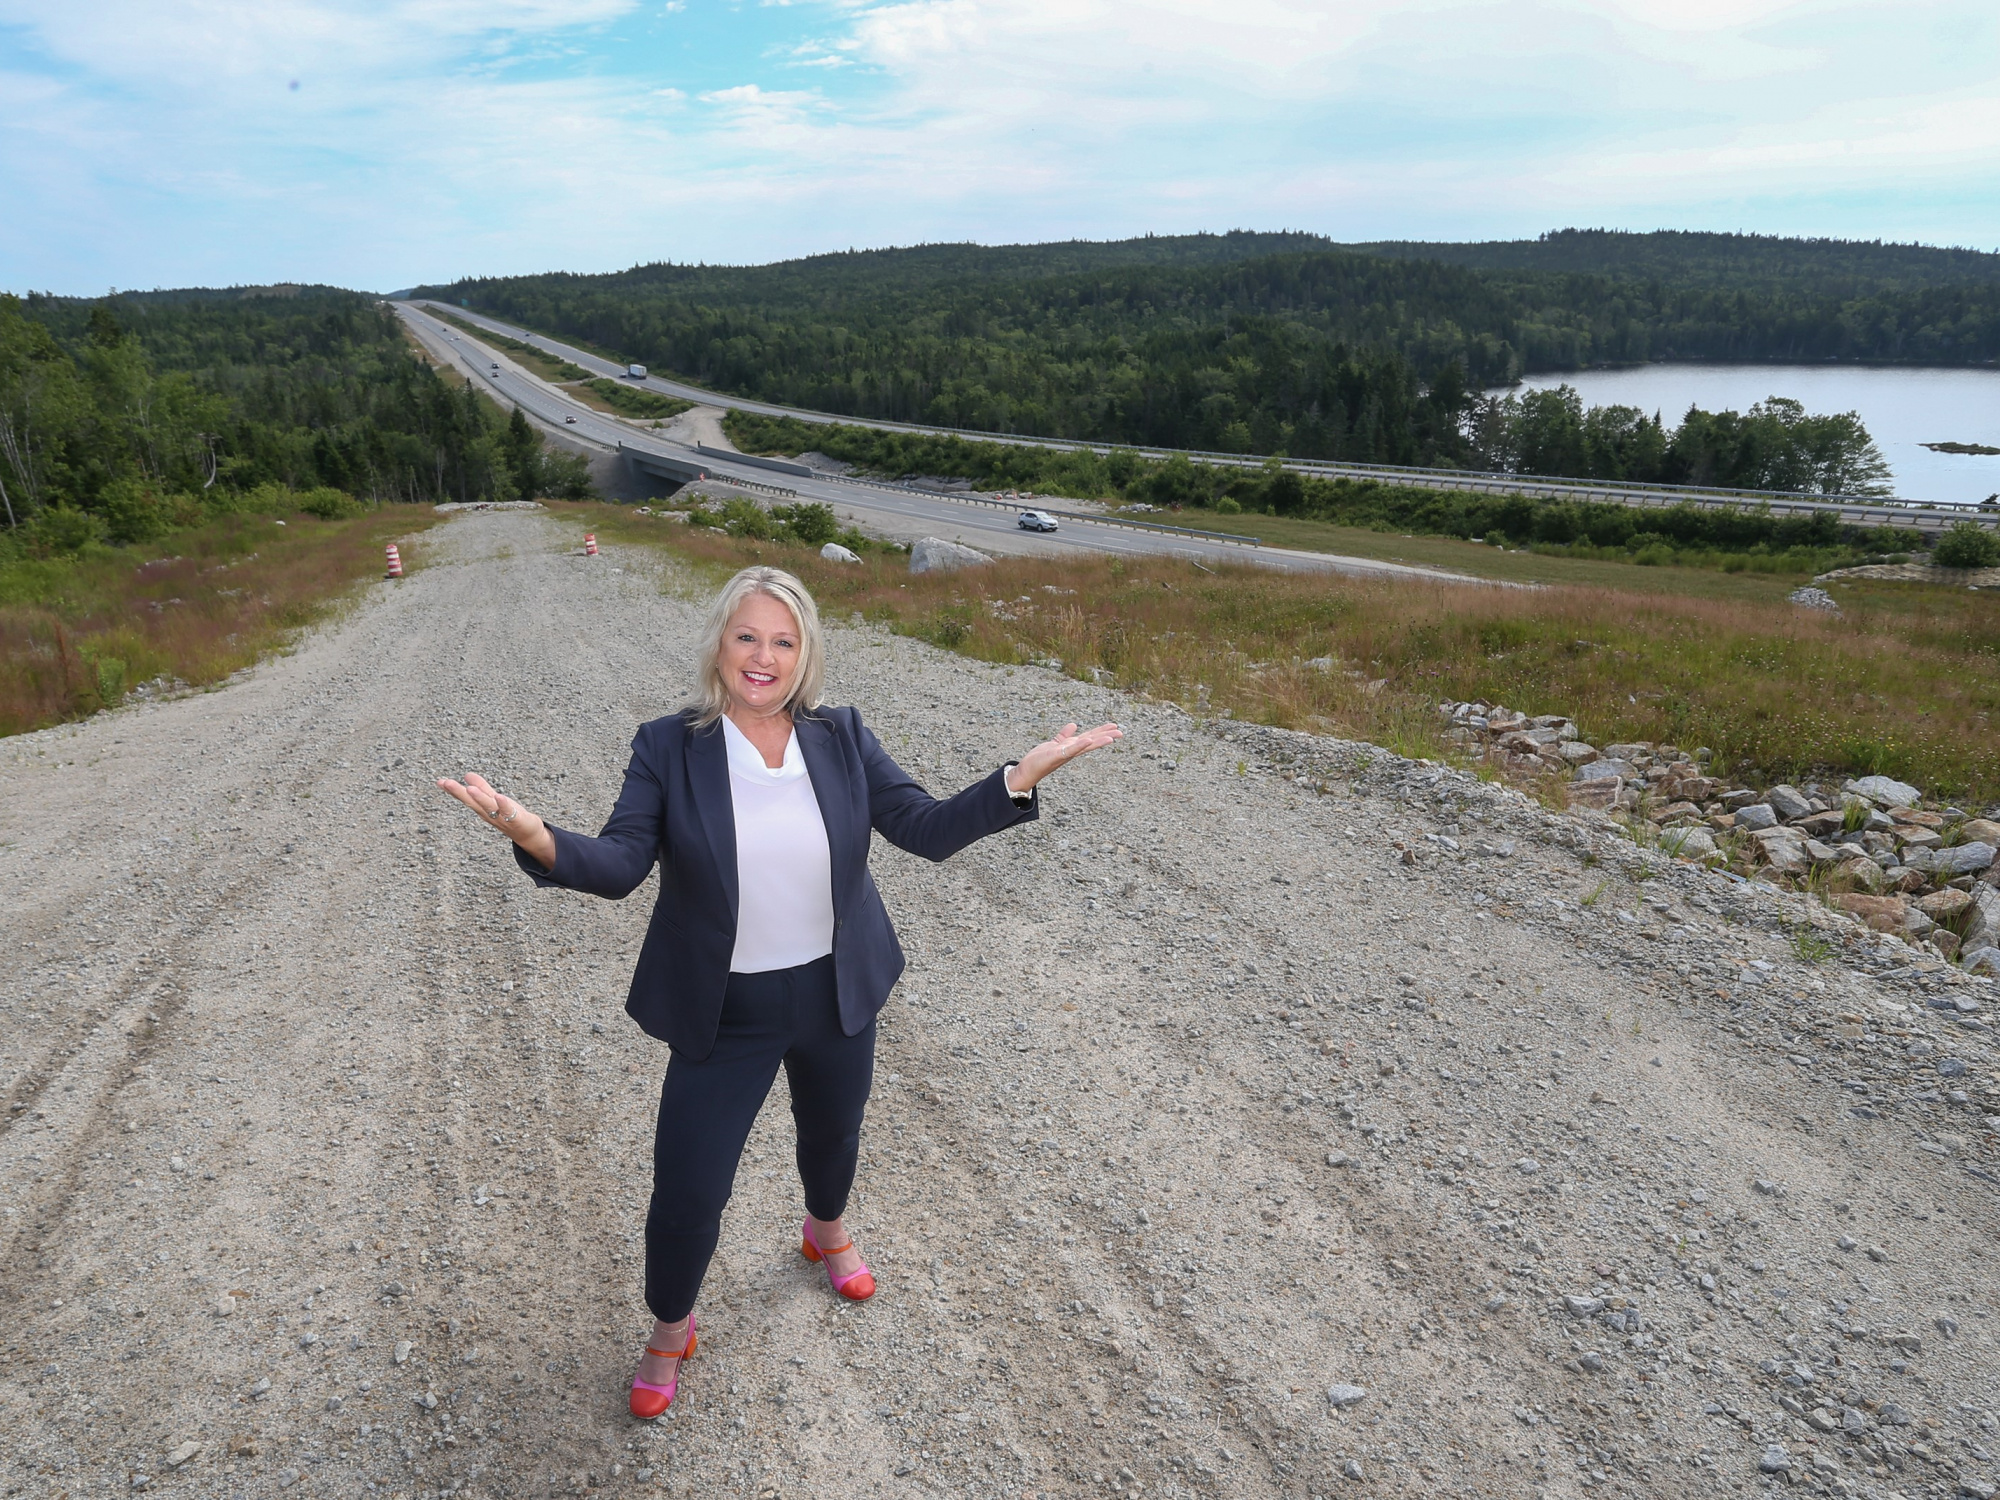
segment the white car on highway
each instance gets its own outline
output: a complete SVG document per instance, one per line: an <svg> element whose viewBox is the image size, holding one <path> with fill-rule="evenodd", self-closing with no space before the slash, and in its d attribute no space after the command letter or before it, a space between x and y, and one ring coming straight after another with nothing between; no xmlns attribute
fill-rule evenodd
<svg viewBox="0 0 2000 1500"><path fill-rule="evenodd" d="M1043 532L1053 532L1058 530L1058 521L1045 511L1035 510L1024 510L1018 515L1017 526L1021 529Z"/></svg>

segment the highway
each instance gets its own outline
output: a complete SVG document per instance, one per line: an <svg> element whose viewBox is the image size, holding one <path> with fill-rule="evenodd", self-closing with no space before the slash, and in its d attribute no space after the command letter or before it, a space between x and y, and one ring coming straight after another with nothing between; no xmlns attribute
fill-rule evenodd
<svg viewBox="0 0 2000 1500"><path fill-rule="evenodd" d="M645 470L680 481L706 475L793 498L829 503L864 529L896 536L932 534L992 552L1021 555L1072 550L1139 556L1169 554L1206 566L1249 563L1281 570L1466 583L1488 583L1460 574L1369 559L1239 544L1109 519L1099 520L1065 512L1058 534L1029 533L1015 525L1019 507L970 498L963 500L892 485L794 471L801 465L768 466L753 456L705 451L583 404L571 392L524 368L499 348L481 343L417 305L399 302L392 305L423 348L547 427L606 449L626 451ZM593 373L618 377L621 368L599 357L525 332L509 330L506 335L554 353ZM627 382L663 394L710 405L725 404L707 392L667 381ZM770 413L781 409L747 403L728 403Z"/></svg>
<svg viewBox="0 0 2000 1500"><path fill-rule="evenodd" d="M1373 480L1417 487L1658 507L1691 504L1710 509L1768 510L1777 515L1836 514L1843 522L1860 525L1894 525L1937 533L1969 515L1990 527L2000 527L2000 513L1906 501L1642 484L1613 484L1444 469L1285 459L1284 467L1312 477ZM662 394L707 405L817 423L962 437L971 440L1109 453L1109 445L1058 439L976 432L809 411L720 394L650 373L645 380L628 382ZM547 351L594 373L624 379L624 367L576 347L470 310L437 303L392 303L407 316L420 307L445 306L454 318ZM1269 460L1264 456L1139 447L1131 451L1162 460L1180 452L1191 459L1224 467L1257 468Z"/></svg>

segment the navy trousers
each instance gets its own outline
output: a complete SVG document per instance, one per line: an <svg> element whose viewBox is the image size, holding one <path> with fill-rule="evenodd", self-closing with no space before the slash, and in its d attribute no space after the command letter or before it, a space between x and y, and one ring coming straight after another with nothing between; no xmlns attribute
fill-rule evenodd
<svg viewBox="0 0 2000 1500"><path fill-rule="evenodd" d="M675 1053L665 1074L656 1134L653 1193L646 1223L646 1300L655 1317L672 1324L689 1315L719 1237L720 1224L744 1145L781 1064L787 1073L797 1134L796 1158L808 1214L823 1221L842 1217L856 1171L860 1129L872 1081L875 1023L852 1037L842 1033L831 955L795 968L729 976L714 1050L697 1063Z"/></svg>

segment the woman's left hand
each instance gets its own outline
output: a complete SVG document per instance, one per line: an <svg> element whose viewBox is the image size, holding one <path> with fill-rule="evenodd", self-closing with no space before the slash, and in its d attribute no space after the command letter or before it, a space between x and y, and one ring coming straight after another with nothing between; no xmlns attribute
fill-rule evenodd
<svg viewBox="0 0 2000 1500"><path fill-rule="evenodd" d="M1027 791L1060 766L1092 750L1104 747L1123 737L1123 730L1113 722L1080 733L1075 723L1067 725L1053 738L1037 746L1022 756L1007 778L1010 790L1016 793Z"/></svg>

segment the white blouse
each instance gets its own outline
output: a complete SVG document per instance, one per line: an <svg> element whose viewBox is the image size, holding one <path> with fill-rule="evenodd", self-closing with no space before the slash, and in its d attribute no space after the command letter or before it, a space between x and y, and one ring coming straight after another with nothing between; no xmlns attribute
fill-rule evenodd
<svg viewBox="0 0 2000 1500"><path fill-rule="evenodd" d="M739 898L737 929L730 971L755 973L803 965L832 952L834 926L829 845L822 816L795 731L787 743L782 766L774 770L728 717L722 719L729 767L735 832Z"/></svg>

